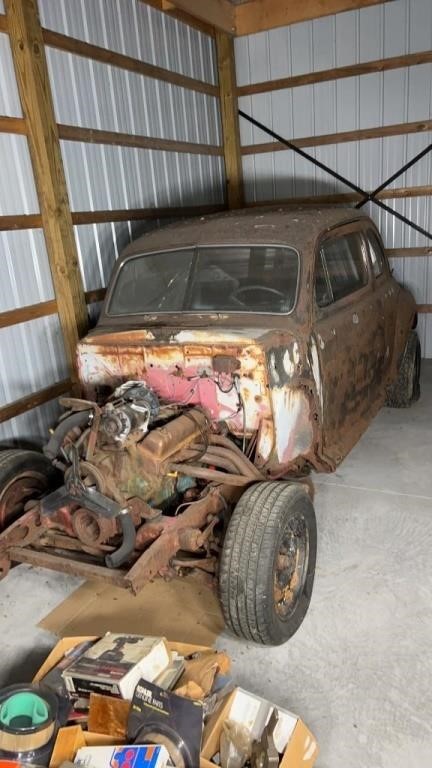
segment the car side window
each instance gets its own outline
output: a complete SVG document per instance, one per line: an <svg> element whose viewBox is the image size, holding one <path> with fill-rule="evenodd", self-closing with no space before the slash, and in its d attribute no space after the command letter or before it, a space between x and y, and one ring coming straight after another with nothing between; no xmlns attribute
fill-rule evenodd
<svg viewBox="0 0 432 768"><path fill-rule="evenodd" d="M334 303L367 285L368 279L363 243L360 233L353 232L342 236L326 239L321 246L321 256L324 267L327 273Z"/></svg>
<svg viewBox="0 0 432 768"><path fill-rule="evenodd" d="M373 230L368 230L367 235L369 250L372 266L373 273L375 277L379 277L384 272L384 255L382 246L377 236Z"/></svg>

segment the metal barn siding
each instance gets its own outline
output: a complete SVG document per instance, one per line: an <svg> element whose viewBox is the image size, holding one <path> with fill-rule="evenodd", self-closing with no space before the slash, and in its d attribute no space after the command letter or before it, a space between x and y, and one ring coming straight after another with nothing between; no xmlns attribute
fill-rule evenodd
<svg viewBox="0 0 432 768"><path fill-rule="evenodd" d="M37 230L0 231L1 274L0 285L0 311L5 311L28 305L35 304L53 299L54 293L44 236L42 230Z"/></svg>
<svg viewBox="0 0 432 768"><path fill-rule="evenodd" d="M214 42L212 38L187 25L168 16L137 0L39 0L39 8L42 25L57 32L112 50L173 71L212 83L217 83Z"/></svg>
<svg viewBox="0 0 432 768"><path fill-rule="evenodd" d="M14 69L8 34L0 33L0 114L6 116L21 117L22 111L17 87L16 85ZM0 13L4 12L0 6Z"/></svg>
<svg viewBox="0 0 432 768"><path fill-rule="evenodd" d="M46 48L47 56L57 122L68 125L203 144L220 145L221 139L218 98L52 48ZM224 202L224 170L222 157L67 141L61 141L61 147L72 211L86 211L219 204ZM212 38L136 0L38 0L43 26L70 36L212 84L217 80L216 51ZM124 222L120 224L84 225L74 227L86 291L106 285L113 261L137 231L137 223ZM139 230L158 224L141 222Z"/></svg>
<svg viewBox="0 0 432 768"><path fill-rule="evenodd" d="M20 415L0 425L0 447L17 445L27 447L41 447L46 441L46 437L49 429L56 424L61 410L56 399Z"/></svg>
<svg viewBox="0 0 432 768"><path fill-rule="evenodd" d="M67 377L62 337L57 314L0 329L0 407ZM55 298L43 232L39 229L0 231L0 313ZM0 133L0 215L30 214L40 212L26 136ZM10 444L18 440L31 443L39 441L56 419L58 404L51 402L0 425L0 445ZM22 113L8 36L0 33L0 115L21 118ZM4 12L4 5L0 3L0 12Z"/></svg>
<svg viewBox="0 0 432 768"><path fill-rule="evenodd" d="M344 13L235 39L237 81L239 86L432 49L432 0L399 0L394 2ZM432 64L416 66L247 96L239 98L239 107L284 137L291 139L416 121L421 122L432 118ZM304 149L309 153L365 189L373 189L432 141L431 131L416 134L366 140ZM344 192L350 190L305 160L288 150L243 156L243 166L246 200L255 201ZM391 260L398 278L413 290L419 304L432 304L432 265L430 257L405 257ZM387 248L432 247L432 242L371 204L366 209L378 224ZM432 223L430 196L386 201L389 205L430 230ZM390 185L396 188L432 184L432 158L428 156ZM432 357L432 314L419 315L419 328L424 356ZM246 145L271 141L269 136L240 118L241 144Z"/></svg>

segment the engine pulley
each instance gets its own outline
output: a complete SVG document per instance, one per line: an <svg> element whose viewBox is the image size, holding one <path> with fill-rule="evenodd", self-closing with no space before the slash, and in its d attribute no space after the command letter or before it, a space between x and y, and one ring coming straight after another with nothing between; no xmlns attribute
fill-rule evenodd
<svg viewBox="0 0 432 768"><path fill-rule="evenodd" d="M159 412L159 402L155 393L142 382L130 381L117 388L110 399L103 408L100 423L100 430L108 441L123 443L131 433L137 432L141 436L147 432L149 425L157 416Z"/></svg>
<svg viewBox="0 0 432 768"><path fill-rule="evenodd" d="M85 508L79 508L73 513L72 520L73 529L78 539L85 544L91 546L97 546L105 543L119 533L118 526L116 518L107 518Z"/></svg>

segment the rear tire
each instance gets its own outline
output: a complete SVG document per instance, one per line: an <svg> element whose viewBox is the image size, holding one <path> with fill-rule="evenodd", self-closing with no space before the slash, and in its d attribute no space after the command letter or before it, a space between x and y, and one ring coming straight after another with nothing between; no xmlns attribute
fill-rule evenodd
<svg viewBox="0 0 432 768"><path fill-rule="evenodd" d="M386 400L386 405L390 407L400 408L404 408L408 407L418 400L420 396L421 351L419 338L415 331L411 331L408 338L396 381L389 387Z"/></svg>
<svg viewBox="0 0 432 768"><path fill-rule="evenodd" d="M227 626L239 637L266 645L278 645L284 643L297 631L305 616L310 602L315 572L317 537L314 508L308 494L300 484L278 481L258 483L248 488L237 503L227 529L221 557L219 583L221 604Z"/></svg>
<svg viewBox="0 0 432 768"><path fill-rule="evenodd" d="M37 499L49 490L56 487L59 483L59 474L44 455L35 451L16 449L0 451L0 532L22 515L25 503L31 499Z"/></svg>

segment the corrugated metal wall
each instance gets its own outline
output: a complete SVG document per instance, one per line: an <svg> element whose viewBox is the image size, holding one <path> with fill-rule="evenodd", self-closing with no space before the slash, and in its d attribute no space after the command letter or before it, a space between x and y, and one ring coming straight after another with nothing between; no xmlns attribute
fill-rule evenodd
<svg viewBox="0 0 432 768"><path fill-rule="evenodd" d="M218 145L221 141L218 98L52 48L46 48L57 122L64 124L188 142ZM65 141L61 141L61 147L72 211L83 211L214 204L223 203L224 191L223 162L221 157ZM212 38L136 0L39 0L42 25L52 30L212 84L216 82L216 55ZM74 226L86 291L105 286L114 260L126 243L150 226L149 222L124 222Z"/></svg>
<svg viewBox="0 0 432 768"><path fill-rule="evenodd" d="M53 315L0 329L0 407L68 377L58 316ZM39 228L14 231L0 231L0 312L52 299L54 294L43 232ZM37 213L39 208L26 136L0 133L0 215L28 214ZM55 403L49 403L0 425L0 443L11 442L19 438L23 442L38 442L56 417L57 407ZM22 116L8 36L0 33L0 115L18 117Z"/></svg>
<svg viewBox="0 0 432 768"><path fill-rule="evenodd" d="M218 98L53 48L45 47L57 122L63 124L160 138L215 145L221 142ZM68 141L60 142L72 212L103 211L224 203L223 157ZM39 0L39 10L43 27L214 85L217 81L214 39L136 0ZM57 314L0 329L0 407L68 377ZM0 312L55 298L43 233L39 228L19 231L0 231ZM85 291L105 287L115 259L127 243L158 221L121 221L79 225L74 227ZM26 136L0 133L0 215L39 213L39 209ZM0 425L0 445L15 441L40 442L55 419L58 406L51 402ZM0 32L0 116L22 116L8 36ZM88 308L93 318L100 307L95 303ZM5 12L0 0L0 14Z"/></svg>
<svg viewBox="0 0 432 768"><path fill-rule="evenodd" d="M235 42L238 86L432 49L432 0L400 0L239 38ZM290 139L430 119L432 115L432 63L242 97L238 100L240 108L285 137ZM367 140L305 149L309 153L365 189L373 189L431 141L431 132ZM287 150L242 157L247 201L255 201L350 191L304 159ZM411 288L420 304L432 303L432 257L411 257L394 259L392 265L399 280ZM387 248L406 248L418 246L432 246L432 242L371 204L367 209L380 227ZM429 230L432 226L431 197L418 197L410 199L390 200L388 204ZM432 162L430 155L393 183L393 187L430 185ZM419 315L419 328L424 355L432 357L432 315ZM242 145L267 142L271 138L241 119L240 124Z"/></svg>

